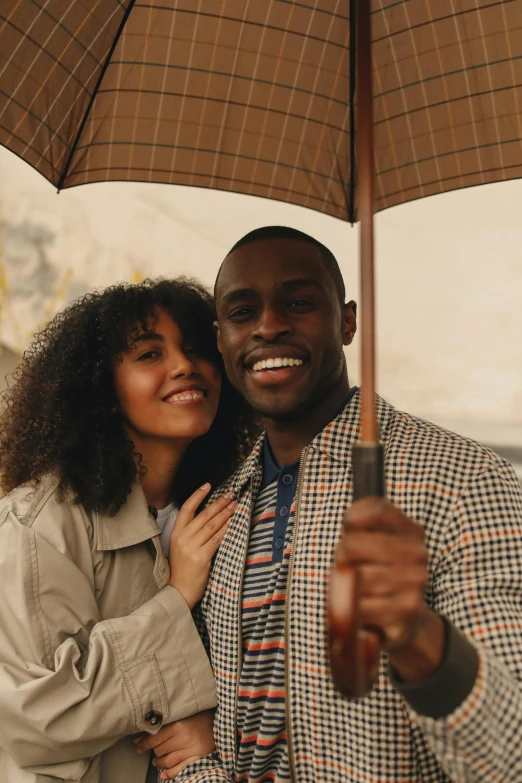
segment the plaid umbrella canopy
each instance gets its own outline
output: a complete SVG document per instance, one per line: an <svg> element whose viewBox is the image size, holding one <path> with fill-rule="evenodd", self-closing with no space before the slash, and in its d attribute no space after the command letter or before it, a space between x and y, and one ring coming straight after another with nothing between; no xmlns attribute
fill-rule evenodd
<svg viewBox="0 0 522 783"><path fill-rule="evenodd" d="M354 454L354 496L384 493L383 457L377 441L374 396L373 257L373 211L446 191L522 176L522 0L184 0L3 0L0 10L0 142L28 162L59 189L104 180L133 180L215 188L291 202L352 222L361 217L362 388L361 393L361 446ZM357 574L347 569L341 569L345 598L338 603L332 594L329 600L330 651L333 676L340 690L351 697L365 694L375 677L381 641L372 631L359 629L356 619Z"/></svg>
<svg viewBox="0 0 522 783"><path fill-rule="evenodd" d="M93 0L3 0L0 7L0 142L37 169L59 189L102 180L138 180L223 189L287 201L352 221L358 216L354 136L354 79L355 71L348 0ZM375 210L444 191L522 176L522 0L376 0L372 1L375 144Z"/></svg>

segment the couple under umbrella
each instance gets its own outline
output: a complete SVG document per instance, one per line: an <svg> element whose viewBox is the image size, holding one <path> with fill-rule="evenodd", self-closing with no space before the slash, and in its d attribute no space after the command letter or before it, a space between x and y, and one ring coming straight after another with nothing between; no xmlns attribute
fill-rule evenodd
<svg viewBox="0 0 522 783"><path fill-rule="evenodd" d="M219 697L214 729L218 750L189 766L179 780L358 780L516 780L519 767L496 739L521 721L516 642L520 619L511 608L519 555L520 490L508 466L487 451L374 401L384 447L387 500L359 500L342 522L353 495L351 449L358 437L360 397L369 391L350 389L340 349L355 336L355 304L346 303L338 266L327 249L308 238L275 229L246 239L227 256L215 289L219 343L231 384L261 416L266 432L249 457L236 451L225 468L241 463L218 500L197 515L198 495L181 511L170 538L202 542L210 525L225 532L198 615L204 624ZM112 8L74 4L59 14L57 4L11 1L1 20L4 90L2 141L61 187L105 178L144 179L229 188L282 198L355 220L358 193L368 250L372 209L448 189L520 175L520 134L512 105L519 99L515 51L521 25L521 2L465 4L393 3L373 7L374 79L380 89L373 102L364 101L364 41L368 42L368 3L352 1L348 15L339 3L269 3L265 14L248 2L193 9L191 4L115 3ZM176 718L134 679L143 655L119 659L122 680L134 706L149 701L130 728L115 720L90 723L81 767L75 740L59 742L46 730L31 745L51 744L62 779L116 780L106 759L128 747L123 736L142 729L156 737L176 733ZM151 299L116 331L104 384L114 395L108 431L126 432L127 477L146 488L154 474L132 425L122 376L128 358L149 339L174 346L174 335L147 330L168 311L181 355L199 354L174 307ZM172 492L151 495L155 520L156 584L186 603L162 606L185 630L183 610L202 597L177 581L184 569L170 549L170 577L157 542L166 508L165 530L197 471L182 468L199 443L196 439L176 467ZM57 502L63 510L67 488L91 514L96 508L79 490L83 473L70 455L84 453L96 462L101 450L69 436L64 445L71 476L59 480ZM205 388L163 388L169 409L206 407L212 398L209 372ZM14 739L2 759L39 775L54 774L34 749L26 760ZM57 632L82 674L96 671L88 634L76 651L63 627ZM360 696L352 675L368 652L373 691L359 702L348 702L334 689ZM41 479L43 467L59 470L59 463L42 460L29 474L13 469L3 488L16 494L19 483ZM116 520L129 485L114 499L97 477L98 510ZM17 509L8 504L6 518L36 520L45 503ZM376 135L376 145L354 147L355 120ZM330 578L330 656L324 641L328 578L335 552L336 566ZM113 539L104 531L96 551L113 552L126 536ZM104 616L116 640L115 627L136 618L128 605L124 619ZM34 411L31 420L11 427L12 437L46 418ZM153 366L162 353L149 347L136 366ZM46 636L47 665L65 660ZM112 747L100 756L92 726ZM191 634L193 664L205 663ZM22 729L15 697L10 723ZM176 704L189 716L207 703L196 705ZM162 742L153 748L156 760L166 759ZM137 749L148 751L155 740L139 739ZM221 543L214 529L205 552ZM248 430L242 425L238 443L248 444ZM66 727L82 734L69 712ZM358 60L352 42L359 31ZM238 397L231 410L243 415ZM368 175L375 156L377 177ZM151 688L150 668L141 672ZM363 320L369 310L363 294ZM327 302L329 319L320 316Z"/></svg>

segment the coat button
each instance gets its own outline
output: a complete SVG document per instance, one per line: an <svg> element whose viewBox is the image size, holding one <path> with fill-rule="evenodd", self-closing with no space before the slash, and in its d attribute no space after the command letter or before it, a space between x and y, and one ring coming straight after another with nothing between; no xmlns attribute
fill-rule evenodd
<svg viewBox="0 0 522 783"><path fill-rule="evenodd" d="M162 723L163 719L163 714L157 711L153 710L147 713L145 717L145 721L149 723L152 726L156 726Z"/></svg>

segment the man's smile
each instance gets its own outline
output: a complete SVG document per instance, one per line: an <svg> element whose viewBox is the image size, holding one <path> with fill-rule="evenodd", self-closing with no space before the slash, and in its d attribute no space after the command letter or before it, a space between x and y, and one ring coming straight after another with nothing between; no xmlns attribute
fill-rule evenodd
<svg viewBox="0 0 522 783"><path fill-rule="evenodd" d="M300 377L308 364L307 359L288 356L283 352L278 356L272 356L267 358L259 359L245 368L248 375L254 383L265 386L284 385L292 382Z"/></svg>
<svg viewBox="0 0 522 783"><path fill-rule="evenodd" d="M304 364L303 360L284 357L276 357L258 361L252 366L252 371L257 372L268 369L268 370L277 369L284 367L302 366Z"/></svg>

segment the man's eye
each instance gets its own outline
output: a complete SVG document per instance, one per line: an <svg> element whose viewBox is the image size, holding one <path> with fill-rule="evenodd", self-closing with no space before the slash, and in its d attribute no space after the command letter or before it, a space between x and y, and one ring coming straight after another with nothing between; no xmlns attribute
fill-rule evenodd
<svg viewBox="0 0 522 783"><path fill-rule="evenodd" d="M297 299L299 300L294 300L292 301L290 306L295 308L310 307L314 305L311 301L302 299Z"/></svg>
<svg viewBox="0 0 522 783"><path fill-rule="evenodd" d="M234 310L229 314L229 318L236 319L240 319L245 318L249 316L253 313L253 309L248 307L241 307L243 308L238 308Z"/></svg>

